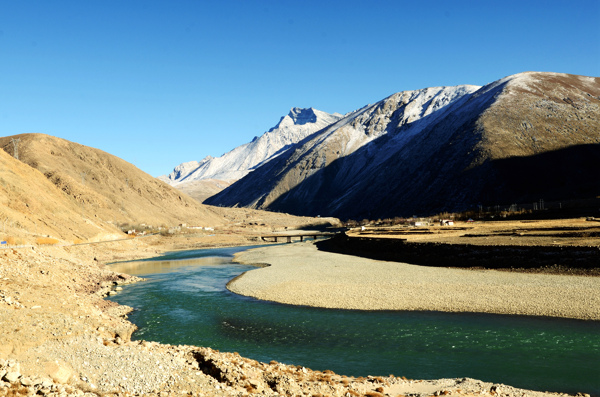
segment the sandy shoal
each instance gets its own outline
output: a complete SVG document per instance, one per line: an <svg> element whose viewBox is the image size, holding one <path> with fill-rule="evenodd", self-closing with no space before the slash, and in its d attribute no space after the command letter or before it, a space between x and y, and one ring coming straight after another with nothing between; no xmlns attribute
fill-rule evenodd
<svg viewBox="0 0 600 397"><path fill-rule="evenodd" d="M259 299L289 304L331 308L369 310L414 310L460 312L476 312L546 316L593 320L600 320L600 277L516 273L488 270L470 270L426 267L394 262L388 262L319 251L312 243L298 243L258 248L237 254L235 261L246 264L267 264L271 266L253 269L229 283L228 287L232 292Z"/></svg>

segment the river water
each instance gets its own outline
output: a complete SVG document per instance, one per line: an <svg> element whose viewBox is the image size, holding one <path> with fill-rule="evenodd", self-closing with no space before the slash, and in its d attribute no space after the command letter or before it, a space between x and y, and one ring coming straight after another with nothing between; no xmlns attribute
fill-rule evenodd
<svg viewBox="0 0 600 397"><path fill-rule="evenodd" d="M265 362L273 360L320 370L330 369L339 374L358 376L391 374L416 379L429 379L467 377L540 391L583 392L600 396L600 322L531 317L481 314L460 314L433 312L358 311L322 309L277 304L239 296L228 291L225 286L228 281L253 267L231 263L232 254L245 248L240 247L179 252L153 260L115 264L111 267L118 271L145 277L147 281L127 286L110 300L136 308L128 318L140 328L132 338L172 344L184 344L210 347L222 351L237 352L243 356Z"/></svg>

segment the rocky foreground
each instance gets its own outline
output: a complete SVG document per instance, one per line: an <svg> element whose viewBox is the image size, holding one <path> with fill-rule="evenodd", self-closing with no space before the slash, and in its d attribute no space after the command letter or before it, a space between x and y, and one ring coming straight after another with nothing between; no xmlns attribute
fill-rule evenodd
<svg viewBox="0 0 600 397"><path fill-rule="evenodd" d="M131 241L100 246L58 247L43 247L0 250L0 396L28 395L63 396L129 396L137 395L160 396L174 395L235 396L257 395L266 396L288 395L293 396L394 396L403 395L420 396L441 395L542 396L555 394L516 389L509 386L483 382L472 379L412 380L394 376L380 377L348 377L327 371L320 372L301 367L274 362L262 363L242 357L235 353L222 353L206 347L165 345L146 341L130 341L136 326L127 321L127 314L131 309L103 299L110 293L119 289L121 285L137 281L135 277L113 272L102 264L115 258L152 256L162 249L147 243Z"/></svg>

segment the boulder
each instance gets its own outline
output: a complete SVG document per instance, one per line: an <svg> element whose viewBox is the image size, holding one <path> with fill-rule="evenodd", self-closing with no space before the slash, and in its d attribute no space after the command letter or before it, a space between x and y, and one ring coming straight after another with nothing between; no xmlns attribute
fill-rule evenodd
<svg viewBox="0 0 600 397"><path fill-rule="evenodd" d="M55 382L63 384L68 382L73 373L72 369L65 363L56 361L57 362L49 362L45 364L45 370L48 376L50 376Z"/></svg>
<svg viewBox="0 0 600 397"><path fill-rule="evenodd" d="M4 381L11 383L17 382L21 376L22 375L18 372L10 371L5 374L3 378Z"/></svg>
<svg viewBox="0 0 600 397"><path fill-rule="evenodd" d="M19 379L21 380L20 381L21 385L26 386L32 386L34 383L32 379L27 377L23 377Z"/></svg>

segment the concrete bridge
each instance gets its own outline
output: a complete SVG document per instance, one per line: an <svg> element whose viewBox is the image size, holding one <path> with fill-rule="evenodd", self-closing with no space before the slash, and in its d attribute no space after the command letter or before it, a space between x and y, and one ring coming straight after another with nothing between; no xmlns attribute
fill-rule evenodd
<svg viewBox="0 0 600 397"><path fill-rule="evenodd" d="M336 233L326 232L317 232L313 233L308 233L286 234L280 234L262 235L261 239L266 242L277 242L281 239L285 238L287 243L291 243L295 239L299 239L300 243L305 239L311 238L315 240L320 237L332 237Z"/></svg>

